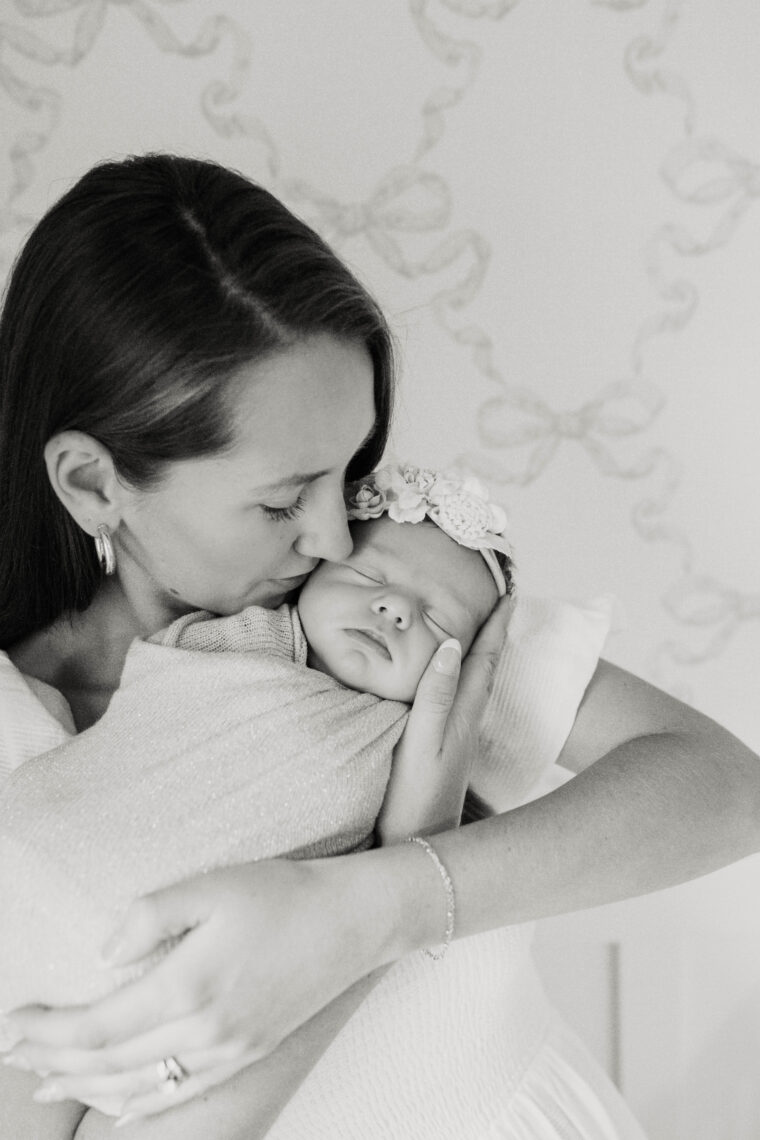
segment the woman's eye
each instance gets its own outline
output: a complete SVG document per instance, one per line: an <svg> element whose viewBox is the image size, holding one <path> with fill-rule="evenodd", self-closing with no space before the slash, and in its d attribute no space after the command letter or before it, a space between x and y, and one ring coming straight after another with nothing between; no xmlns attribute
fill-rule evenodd
<svg viewBox="0 0 760 1140"><path fill-rule="evenodd" d="M292 520L302 514L305 505L303 496L299 495L298 499L291 505L284 507L273 507L262 504L262 509L267 517L275 521L283 521Z"/></svg>

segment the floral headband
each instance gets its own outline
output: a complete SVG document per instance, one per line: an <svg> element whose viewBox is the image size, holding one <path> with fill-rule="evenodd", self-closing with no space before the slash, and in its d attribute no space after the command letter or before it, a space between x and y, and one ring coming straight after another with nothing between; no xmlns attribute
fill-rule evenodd
<svg viewBox="0 0 760 1140"><path fill-rule="evenodd" d="M391 463L377 469L365 479L349 486L347 493L348 518L363 522L386 514L397 523L416 523L428 518L460 545L480 552L492 573L500 598L507 593L506 578L493 551L511 557L511 546L505 535L508 517L499 506L489 501L488 491L478 479L447 472L439 472L406 464Z"/></svg>

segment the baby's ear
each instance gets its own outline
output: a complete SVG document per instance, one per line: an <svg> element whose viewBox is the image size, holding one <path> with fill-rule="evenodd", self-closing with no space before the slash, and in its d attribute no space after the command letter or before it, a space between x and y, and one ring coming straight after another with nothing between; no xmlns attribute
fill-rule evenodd
<svg viewBox="0 0 760 1140"><path fill-rule="evenodd" d="M99 524L105 524L115 530L120 520L122 498L125 488L118 479L110 452L94 438L83 432L68 429L52 437L45 446L44 456L50 482L55 494L72 517L85 532L94 535Z"/></svg>

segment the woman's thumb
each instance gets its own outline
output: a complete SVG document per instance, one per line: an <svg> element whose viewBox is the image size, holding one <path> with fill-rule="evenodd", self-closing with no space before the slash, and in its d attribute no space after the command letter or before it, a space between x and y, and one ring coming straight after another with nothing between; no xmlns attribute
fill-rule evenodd
<svg viewBox="0 0 760 1140"><path fill-rule="evenodd" d="M439 646L433 658L433 668L437 673L456 678L459 672L462 655L461 644L456 638L449 638Z"/></svg>
<svg viewBox="0 0 760 1140"><path fill-rule="evenodd" d="M437 649L420 682L415 699L415 710L425 708L432 712L438 712L445 718L450 710L457 688L461 665L461 645L456 639L450 638L443 642Z"/></svg>
<svg viewBox="0 0 760 1140"><path fill-rule="evenodd" d="M188 909L188 901L181 883L141 897L131 903L121 917L121 921L102 948L101 959L105 967L125 966L137 962L154 952L162 943L182 936L199 923L198 915Z"/></svg>

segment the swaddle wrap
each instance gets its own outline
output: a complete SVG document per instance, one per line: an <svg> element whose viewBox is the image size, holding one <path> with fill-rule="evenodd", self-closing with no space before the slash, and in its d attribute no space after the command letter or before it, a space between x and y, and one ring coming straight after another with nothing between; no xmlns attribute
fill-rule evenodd
<svg viewBox="0 0 760 1140"><path fill-rule="evenodd" d="M329 678L305 667L307 649L298 618L284 607L274 613L252 608L232 618L212 619L206 613L187 615L149 643L136 642L130 649L121 685L104 717L83 735L38 756L66 733L7 661L0 757L14 773L0 783L0 1009L31 1000L57 1004L84 1001L113 987L114 977L96 969L97 955L124 905L136 895L211 867L288 852L304 855L337 853L366 845L384 794L393 747L405 723L406 707L343 688ZM568 776L555 762L596 665L610 622L611 599L603 598L581 605L523 597L516 601L480 730L480 741L471 776L473 787L496 810L506 810L556 786Z"/></svg>
<svg viewBox="0 0 760 1140"><path fill-rule="evenodd" d="M296 612L285 606L274 612L252 607L233 617L214 618L202 613L187 615L150 641L136 641L129 650L120 687L100 721L66 744L20 765L0 789L0 1008L9 1009L31 1000L54 1005L89 1001L127 978L98 968L97 956L123 908L136 896L216 867L287 854L296 858L337 854L368 846L390 772L392 750L404 726L408 706L344 688L330 677L305 667L307 647Z"/></svg>

